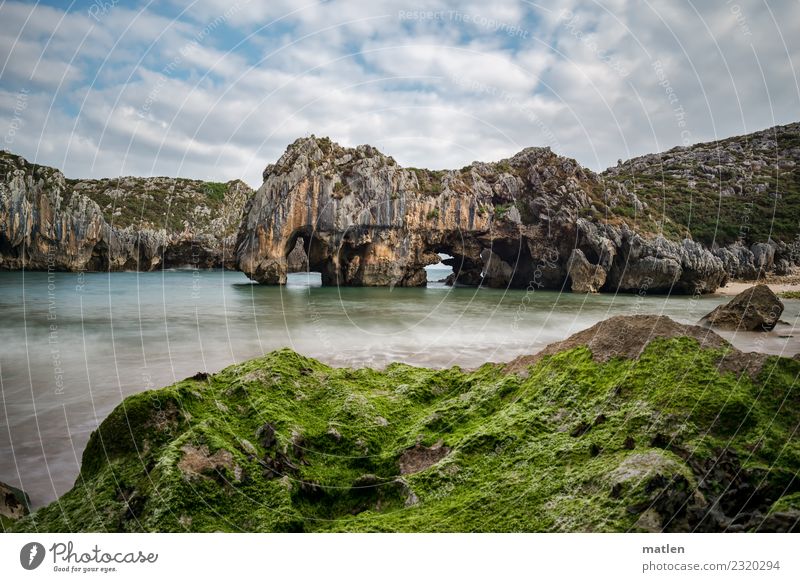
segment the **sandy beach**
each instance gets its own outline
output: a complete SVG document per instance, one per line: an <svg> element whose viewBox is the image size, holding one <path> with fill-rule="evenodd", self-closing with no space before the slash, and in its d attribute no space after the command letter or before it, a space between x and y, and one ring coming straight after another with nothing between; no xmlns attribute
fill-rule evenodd
<svg viewBox="0 0 800 582"><path fill-rule="evenodd" d="M758 281L730 281L725 287L721 287L716 290L715 295L734 296L758 283L766 283L774 293L779 294L786 292L800 292L800 283L796 282L782 282Z"/></svg>
<svg viewBox="0 0 800 582"><path fill-rule="evenodd" d="M770 275L757 281L735 280L729 281L725 287L721 287L716 290L715 295L729 296L733 296L738 294L750 287L759 283L767 284L774 293L779 294L787 292L800 292L800 270L795 269L790 274L782 275Z"/></svg>

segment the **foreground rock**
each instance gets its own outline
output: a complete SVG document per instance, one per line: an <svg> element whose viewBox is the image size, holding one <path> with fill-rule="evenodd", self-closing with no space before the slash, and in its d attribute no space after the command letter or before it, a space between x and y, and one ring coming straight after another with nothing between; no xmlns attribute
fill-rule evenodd
<svg viewBox="0 0 800 582"><path fill-rule="evenodd" d="M10 520L16 520L29 514L30 510L30 499L26 493L5 483L0 482L0 524L4 528L10 525Z"/></svg>
<svg viewBox="0 0 800 582"><path fill-rule="evenodd" d="M742 355L710 330L678 324L664 317L615 318L550 348L539 358L510 367L487 364L474 371L422 369L395 363L383 371L332 368L285 349L226 369L218 374L187 379L167 388L128 397L94 432L83 455L81 473L73 489L51 505L15 523L16 531L795 531L800 517L800 444L795 433L800 410L796 381L800 360L760 356L758 368L732 365ZM615 327L619 346L611 345Z"/></svg>
<svg viewBox="0 0 800 582"><path fill-rule="evenodd" d="M139 270L146 271L164 268L234 268L234 242L243 207L252 190L240 180L224 184L169 178L126 178L99 180L68 180L59 170L30 163L18 156L0 151L0 269L15 270L98 271Z"/></svg>
<svg viewBox="0 0 800 582"><path fill-rule="evenodd" d="M779 321L784 308L782 301L775 295L767 285L759 284L745 290L738 294L726 304L717 307L701 319L701 323L710 327L727 330L756 331L771 331Z"/></svg>

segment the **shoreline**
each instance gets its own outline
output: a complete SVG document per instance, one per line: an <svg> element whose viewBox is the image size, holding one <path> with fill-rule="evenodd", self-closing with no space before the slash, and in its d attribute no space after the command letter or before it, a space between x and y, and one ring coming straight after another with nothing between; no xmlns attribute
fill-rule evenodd
<svg viewBox="0 0 800 582"><path fill-rule="evenodd" d="M766 284L779 298L782 293L791 292L800 293L800 280L797 275L793 275L782 277L771 277L765 280L756 280L750 281L736 280L730 281L723 287L718 288L715 292L710 294L713 296L734 296L751 287L758 284ZM786 300L782 296L781 300Z"/></svg>
<svg viewBox="0 0 800 582"><path fill-rule="evenodd" d="M794 531L800 510L783 477L796 473L798 460L793 448L767 477L743 467L738 460L748 453L763 465L790 444L798 413L788 400L800 363L787 357L771 360L726 349L724 338L697 326L680 324L666 316L617 315L551 346L545 357L481 367L476 370L434 370L401 365L380 372L335 368L284 347L213 374L196 374L153 392L132 394L110 412L91 435L83 451L79 479L55 501L2 525L3 531L230 532L423 532L446 531L527 532ZM766 495L741 518L747 500L728 496L721 505L718 492L737 480L747 488L762 487ZM709 449L690 453L683 443L710 441ZM764 449L752 450L751 434L764 434ZM649 418L664 417L663 423L630 423L630 418ZM705 466L724 467L709 480ZM497 483L509 484L504 496L496 496ZM676 520L674 506L691 504ZM529 504L507 503L529 495ZM775 374L758 374L767 364ZM264 506L253 512L252 498ZM87 498L97 510L86 512ZM551 479L536 479L545 471Z"/></svg>

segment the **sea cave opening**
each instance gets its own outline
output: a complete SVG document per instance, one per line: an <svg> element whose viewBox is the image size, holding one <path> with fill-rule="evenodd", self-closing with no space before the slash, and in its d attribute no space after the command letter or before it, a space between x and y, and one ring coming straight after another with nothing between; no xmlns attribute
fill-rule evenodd
<svg viewBox="0 0 800 582"><path fill-rule="evenodd" d="M322 275L320 270L316 270L317 266L312 264L309 260L309 254L314 240L308 235L304 236L298 233L293 244L287 245L290 249L286 256L288 269L287 282L288 287L322 287Z"/></svg>
<svg viewBox="0 0 800 582"><path fill-rule="evenodd" d="M455 257L443 252L437 252L440 260L437 264L427 265L425 268L427 279L426 287L430 288L443 288L452 286L455 279L455 274L452 261Z"/></svg>

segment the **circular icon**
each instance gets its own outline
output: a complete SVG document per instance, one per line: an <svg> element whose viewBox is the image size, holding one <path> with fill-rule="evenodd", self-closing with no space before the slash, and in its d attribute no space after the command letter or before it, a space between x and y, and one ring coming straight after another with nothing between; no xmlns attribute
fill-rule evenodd
<svg viewBox="0 0 800 582"><path fill-rule="evenodd" d="M23 546L20 552L20 562L23 568L27 570L33 570L40 566L45 557L45 549L43 545L37 542L30 542Z"/></svg>

